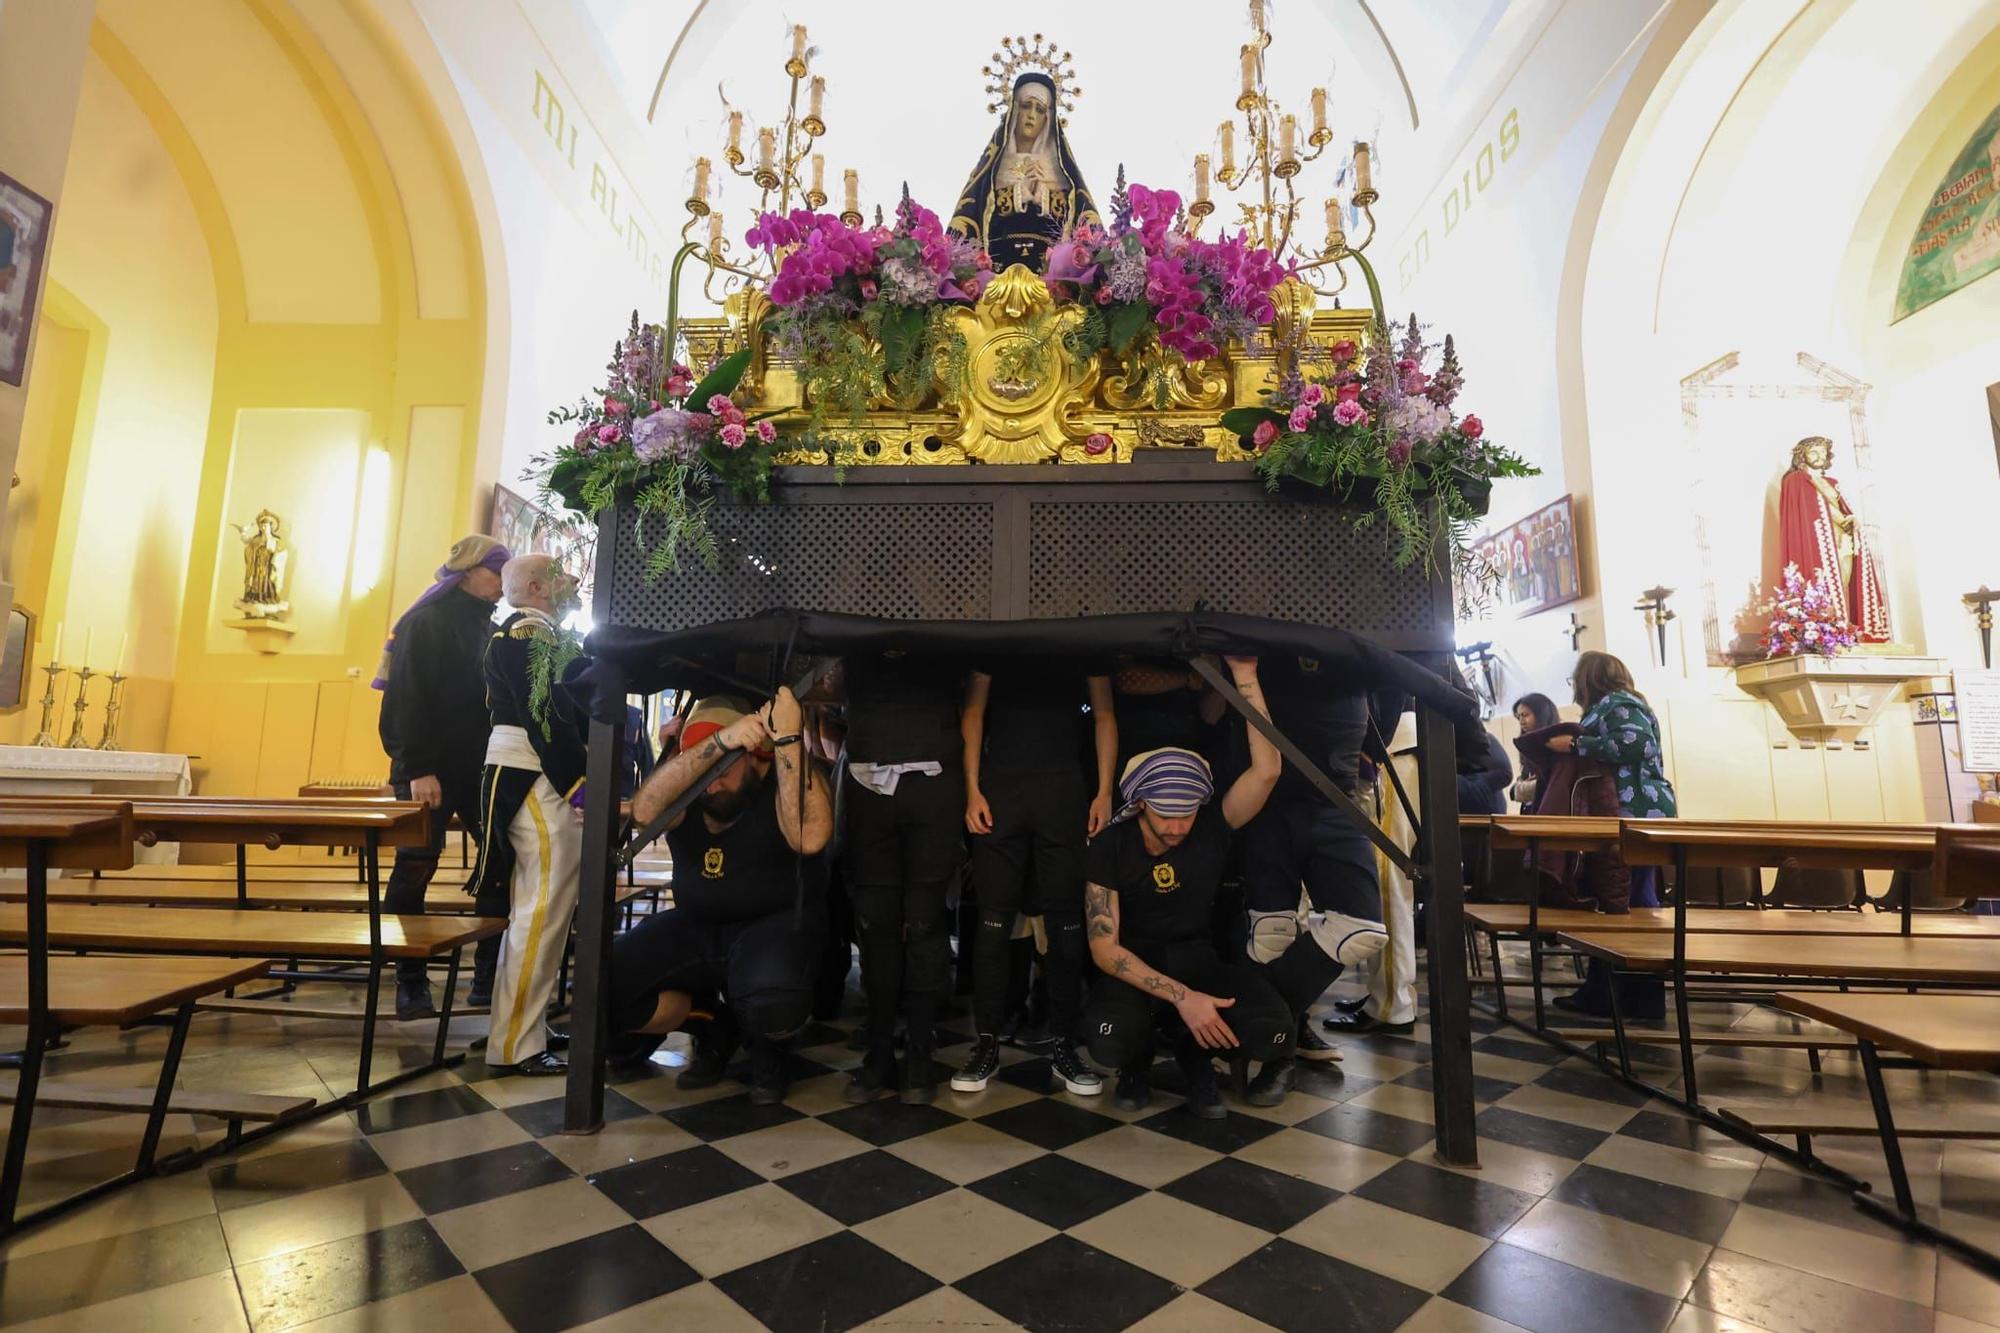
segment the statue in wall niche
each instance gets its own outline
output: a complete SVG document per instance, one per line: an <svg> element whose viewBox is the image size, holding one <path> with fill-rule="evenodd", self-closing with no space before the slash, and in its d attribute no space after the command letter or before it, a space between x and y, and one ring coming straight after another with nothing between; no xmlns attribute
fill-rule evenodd
<svg viewBox="0 0 2000 1333"><path fill-rule="evenodd" d="M1074 71L1064 67L1069 56L1036 34L1034 46L1018 39L1006 39L999 66L988 66L990 109L1005 112L967 182L949 224L951 230L980 242L991 256L995 272L1017 263L1042 272L1050 244L1082 224L1100 224L1094 201L1071 154L1064 130L1064 116L1080 89L1074 86ZM1009 88L1004 79L1024 66L1039 66L1017 76Z"/></svg>
<svg viewBox="0 0 2000 1333"><path fill-rule="evenodd" d="M1792 451L1791 464L1780 486L1780 569L1795 564L1808 582L1819 582L1836 602L1846 608L1848 620L1862 643L1887 643L1890 639L1889 613L1880 574L1863 527L1829 472L1833 457L1832 440L1814 435L1799 441Z"/></svg>
<svg viewBox="0 0 2000 1333"><path fill-rule="evenodd" d="M289 612L289 602L282 597L282 589L290 554L282 529L283 519L269 509L259 511L251 525L229 524L242 540L244 567L243 594L234 604L251 620L283 620Z"/></svg>

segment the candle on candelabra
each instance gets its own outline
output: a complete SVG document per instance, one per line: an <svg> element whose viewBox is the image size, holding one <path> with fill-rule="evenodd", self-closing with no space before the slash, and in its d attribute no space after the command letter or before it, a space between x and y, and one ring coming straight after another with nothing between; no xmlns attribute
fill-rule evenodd
<svg viewBox="0 0 2000 1333"><path fill-rule="evenodd" d="M775 131L769 128L760 128L758 132L758 162L760 172L770 173L775 171Z"/></svg>
<svg viewBox="0 0 2000 1333"><path fill-rule="evenodd" d="M81 663L84 668L88 670L94 639L94 627L87 627L85 643Z"/></svg>
<svg viewBox="0 0 2000 1333"><path fill-rule="evenodd" d="M695 162L694 193L695 198L705 203L709 193L711 162L705 157L698 157Z"/></svg>
<svg viewBox="0 0 2000 1333"><path fill-rule="evenodd" d="M814 76L810 83L809 117L816 121L822 120L823 100L825 88L825 79L821 76Z"/></svg>
<svg viewBox="0 0 2000 1333"><path fill-rule="evenodd" d="M1251 15L1254 29L1261 33L1265 27L1265 11L1264 0L1251 0Z"/></svg>
<svg viewBox="0 0 2000 1333"><path fill-rule="evenodd" d="M724 218L720 210L710 213L708 240L708 249L711 256L717 256L721 254L724 242Z"/></svg>
<svg viewBox="0 0 2000 1333"><path fill-rule="evenodd" d="M1329 197L1325 203L1325 214L1328 237L1329 249L1335 249L1344 247L1343 208L1340 200L1336 197Z"/></svg>
<svg viewBox="0 0 2000 1333"><path fill-rule="evenodd" d="M844 212L852 214L860 213L858 201L858 172L853 169L846 169L843 174L844 194L843 193Z"/></svg>
<svg viewBox="0 0 2000 1333"><path fill-rule="evenodd" d="M1207 202L1210 197L1210 157L1205 153L1196 155L1194 161L1195 202Z"/></svg>
<svg viewBox="0 0 2000 1333"><path fill-rule="evenodd" d="M57 626L50 658L50 662L60 662L66 622L59 622Z"/></svg>
<svg viewBox="0 0 2000 1333"><path fill-rule="evenodd" d="M792 27L792 59L799 61L804 61L807 53L807 29L803 24Z"/></svg>
<svg viewBox="0 0 2000 1333"><path fill-rule="evenodd" d="M1311 93L1311 105L1313 121L1313 130L1316 136L1327 130L1327 90L1322 87L1315 87Z"/></svg>
<svg viewBox="0 0 2000 1333"><path fill-rule="evenodd" d="M1255 94L1257 80L1257 54L1255 46L1247 45L1242 48L1241 57L1241 69L1242 91L1246 96Z"/></svg>
<svg viewBox="0 0 2000 1333"><path fill-rule="evenodd" d="M1295 115L1287 114L1282 117L1280 125L1280 139L1279 160L1285 162L1292 162L1296 160L1296 133L1297 123Z"/></svg>
<svg viewBox="0 0 2000 1333"><path fill-rule="evenodd" d="M129 644L129 632L122 632L120 644L117 657L114 663L114 670L123 672L127 663L127 652Z"/></svg>
<svg viewBox="0 0 2000 1333"><path fill-rule="evenodd" d="M1353 158L1355 173L1355 190L1357 194L1372 192L1371 155L1369 145L1362 141L1356 141L1353 150Z"/></svg>
<svg viewBox="0 0 2000 1333"><path fill-rule="evenodd" d="M744 123L743 112L734 110L729 113L727 136L727 148L733 153L740 153L742 134Z"/></svg>
<svg viewBox="0 0 2000 1333"><path fill-rule="evenodd" d="M825 158L823 154L815 154L812 159L811 193L824 196Z"/></svg>
<svg viewBox="0 0 2000 1333"><path fill-rule="evenodd" d="M1233 122L1225 121L1220 124L1219 133L1222 177L1226 181L1234 174L1235 166L1233 131Z"/></svg>

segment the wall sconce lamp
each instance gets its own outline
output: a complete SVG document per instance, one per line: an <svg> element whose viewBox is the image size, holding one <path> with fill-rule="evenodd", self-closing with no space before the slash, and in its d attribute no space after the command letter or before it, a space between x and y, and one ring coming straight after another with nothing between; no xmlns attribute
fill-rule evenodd
<svg viewBox="0 0 2000 1333"><path fill-rule="evenodd" d="M1644 613L1648 627L1654 632L1658 656L1656 665L1664 668L1667 664L1667 647L1666 643L1667 625L1677 615L1667 607L1668 598L1677 590L1671 588L1655 586L1641 593L1640 598L1634 605L1634 609Z"/></svg>

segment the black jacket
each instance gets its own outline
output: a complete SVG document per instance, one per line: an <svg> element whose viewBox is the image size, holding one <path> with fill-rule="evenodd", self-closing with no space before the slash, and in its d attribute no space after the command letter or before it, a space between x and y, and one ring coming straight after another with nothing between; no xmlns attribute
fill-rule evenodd
<svg viewBox="0 0 2000 1333"><path fill-rule="evenodd" d="M492 625L493 605L455 587L407 616L397 632L390 656L390 671L383 693L377 733L390 760L392 781L408 781L417 777L458 775L475 781L484 761L490 727L481 667Z"/></svg>
<svg viewBox="0 0 2000 1333"><path fill-rule="evenodd" d="M1502 814L1506 812L1505 794L1513 775L1512 766L1502 743L1483 728L1476 728L1476 738L1469 740L1462 738L1457 768L1458 803L1461 814Z"/></svg>
<svg viewBox="0 0 2000 1333"><path fill-rule="evenodd" d="M485 657L486 698L492 726L513 725L524 729L551 785L561 794L569 797L585 776L588 715L564 688L553 686L545 710L547 730L530 709L530 643L538 634L545 633L537 619L515 611L491 634ZM564 673L569 680L588 664L588 658L578 657Z"/></svg>

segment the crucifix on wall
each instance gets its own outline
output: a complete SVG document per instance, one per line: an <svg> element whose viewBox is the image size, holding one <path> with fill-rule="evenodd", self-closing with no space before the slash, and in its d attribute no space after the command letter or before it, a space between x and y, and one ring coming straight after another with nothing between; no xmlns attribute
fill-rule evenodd
<svg viewBox="0 0 2000 1333"><path fill-rule="evenodd" d="M1569 615L1569 626L1561 632L1567 635L1570 641L1570 648L1572 652L1580 650L1581 635L1589 627L1581 621L1576 612L1572 611Z"/></svg>

